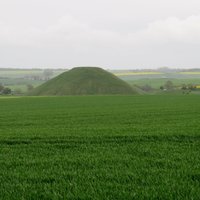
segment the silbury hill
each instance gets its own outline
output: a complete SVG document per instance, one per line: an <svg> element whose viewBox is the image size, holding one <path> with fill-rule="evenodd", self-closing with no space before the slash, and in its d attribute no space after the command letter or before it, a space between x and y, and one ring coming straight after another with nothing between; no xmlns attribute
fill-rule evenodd
<svg viewBox="0 0 200 200"><path fill-rule="evenodd" d="M59 96L70 95L97 95L130 94L136 94L137 92L128 84L114 75L100 68L96 67L77 67L63 73L41 85L29 93L29 95L36 96L51 96L55 95Z"/></svg>

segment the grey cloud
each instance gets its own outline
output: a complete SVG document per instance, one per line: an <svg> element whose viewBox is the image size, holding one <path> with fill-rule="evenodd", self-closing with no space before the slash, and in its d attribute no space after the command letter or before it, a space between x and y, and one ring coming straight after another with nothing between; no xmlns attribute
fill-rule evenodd
<svg viewBox="0 0 200 200"><path fill-rule="evenodd" d="M199 49L200 37L200 16L197 12L197 5L200 6L200 2L192 0L188 4L187 1L161 1L155 0L149 1L143 0L139 1L121 0L99 1L95 0L78 1L66 1L60 0L56 1L50 0L34 1L30 0L28 3L23 0L16 1L8 0L7 3L0 2L0 43L0 66L25 66L36 67L47 66L52 67L86 65L98 65L107 67L132 68L147 67L152 68L167 65L179 67L196 67L200 64L197 53ZM6 12L10 5L13 5L12 12L10 16ZM20 10L23 4L28 10ZM178 6L182 2L182 9ZM3 5L6 10L1 10ZM175 7L174 11L170 8ZM21 13L16 12L21 11Z"/></svg>

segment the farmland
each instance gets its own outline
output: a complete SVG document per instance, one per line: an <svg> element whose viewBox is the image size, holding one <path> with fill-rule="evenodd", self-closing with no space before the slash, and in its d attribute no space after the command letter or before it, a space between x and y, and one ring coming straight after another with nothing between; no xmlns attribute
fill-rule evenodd
<svg viewBox="0 0 200 200"><path fill-rule="evenodd" d="M199 199L200 187L200 126L199 122L200 114L200 95L179 96L145 95L137 96L94 96L38 97L0 98L0 193L2 199L112 199Z"/></svg>
<svg viewBox="0 0 200 200"><path fill-rule="evenodd" d="M164 85L167 81L171 81L176 87L180 87L184 84L191 84L200 85L200 77L199 79L197 78L151 78L153 79L149 78L140 78L142 79L133 80L135 79L127 80L127 82L131 85L135 85L142 86L146 84L150 85L151 87L155 89L159 89L160 87L160 86Z"/></svg>
<svg viewBox="0 0 200 200"><path fill-rule="evenodd" d="M160 93L160 86L163 86L167 81L171 81L174 85L175 88L179 88L178 94L181 94L180 87L185 84L188 85L195 85L200 86L200 72L195 70L191 71L184 71L186 70L178 71L170 69L172 71L168 71L156 70L152 71L146 70L138 70L140 71L134 70L107 70L117 76L121 79L125 81L132 86L133 90L137 90L139 94L148 93ZM49 71L51 72L48 77L46 73L49 69L8 69L0 68L0 84L11 89L13 94L20 95L25 95L29 91L28 86L30 85L34 88L38 87L44 83L48 80L53 78L66 71L69 69L50 69ZM150 91L140 91L146 85L150 86L153 89Z"/></svg>
<svg viewBox="0 0 200 200"><path fill-rule="evenodd" d="M56 69L52 70L46 69L14 69L0 68L0 85L3 85L12 89L12 91L15 91L20 90L22 94L26 92L27 92L27 85L31 85L34 87L36 87L47 81L45 80L56 76L64 71L68 70L66 69ZM50 75L46 74L47 71L50 71Z"/></svg>

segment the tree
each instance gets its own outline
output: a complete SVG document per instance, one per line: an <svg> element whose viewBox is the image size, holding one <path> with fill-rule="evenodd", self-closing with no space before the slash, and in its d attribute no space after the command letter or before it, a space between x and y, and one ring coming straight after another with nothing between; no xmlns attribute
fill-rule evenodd
<svg viewBox="0 0 200 200"><path fill-rule="evenodd" d="M28 91L32 91L34 89L33 85L29 84L27 84L27 89Z"/></svg>
<svg viewBox="0 0 200 200"><path fill-rule="evenodd" d="M188 87L189 90L195 90L196 88L196 86L192 84L189 84Z"/></svg>
<svg viewBox="0 0 200 200"><path fill-rule="evenodd" d="M141 89L147 92L154 90L153 89L150 85L146 84L146 85L140 87Z"/></svg>
<svg viewBox="0 0 200 200"><path fill-rule="evenodd" d="M2 92L2 94L8 95L6 94L11 94L11 89L9 88L4 88Z"/></svg>
<svg viewBox="0 0 200 200"><path fill-rule="evenodd" d="M169 80L165 83L164 87L168 90L170 90L174 88L173 82Z"/></svg>
<svg viewBox="0 0 200 200"><path fill-rule="evenodd" d="M4 88L4 86L0 84L0 92L2 92Z"/></svg>
<svg viewBox="0 0 200 200"><path fill-rule="evenodd" d="M164 90L164 86L160 86L160 90Z"/></svg>
<svg viewBox="0 0 200 200"><path fill-rule="evenodd" d="M182 90L186 90L187 88L187 87L184 83L181 88Z"/></svg>
<svg viewBox="0 0 200 200"><path fill-rule="evenodd" d="M183 84L181 88L183 90L183 94L188 94L192 92L190 91L193 91L197 89L196 85L191 84L185 85L187 84Z"/></svg>

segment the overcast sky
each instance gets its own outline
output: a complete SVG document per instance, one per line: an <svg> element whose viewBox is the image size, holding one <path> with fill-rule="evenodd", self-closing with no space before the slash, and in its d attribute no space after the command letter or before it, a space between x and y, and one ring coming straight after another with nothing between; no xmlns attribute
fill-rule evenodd
<svg viewBox="0 0 200 200"><path fill-rule="evenodd" d="M64 67L68 68L76 66L98 66L106 68L130 69L141 68L155 68L165 66L177 68L200 68L200 0L0 0L0 67L38 67L57 68Z"/></svg>

